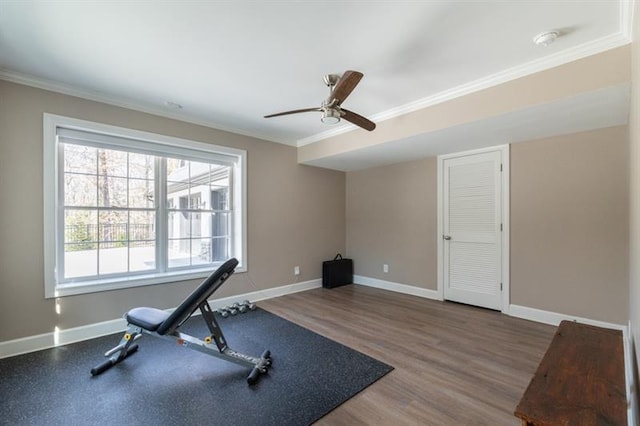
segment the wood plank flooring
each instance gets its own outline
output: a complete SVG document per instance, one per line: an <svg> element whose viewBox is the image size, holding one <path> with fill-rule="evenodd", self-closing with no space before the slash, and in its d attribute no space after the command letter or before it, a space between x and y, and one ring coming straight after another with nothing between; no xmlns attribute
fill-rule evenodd
<svg viewBox="0 0 640 426"><path fill-rule="evenodd" d="M442 302L356 285L330 289L317 289L259 302L260 307L393 366L395 370L321 419L316 425L517 425L521 422L513 416L513 412L553 337L555 327L510 317L497 312L449 302Z"/></svg>

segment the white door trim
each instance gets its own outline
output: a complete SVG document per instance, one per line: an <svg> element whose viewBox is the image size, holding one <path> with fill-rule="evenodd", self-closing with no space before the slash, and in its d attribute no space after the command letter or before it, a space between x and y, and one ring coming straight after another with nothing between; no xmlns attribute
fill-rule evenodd
<svg viewBox="0 0 640 426"><path fill-rule="evenodd" d="M444 255L443 224L444 198L443 194L444 172L444 160L454 158L483 153L495 151L501 152L502 162L502 173L501 177L502 189L502 198L501 202L502 210L502 222L503 226L502 237L502 312L508 315L510 303L510 273L509 269L510 261L510 249L509 245L510 237L510 212L509 208L510 204L510 169L509 144L490 147L438 156L437 167L437 292L439 300L444 300L444 272L443 263Z"/></svg>

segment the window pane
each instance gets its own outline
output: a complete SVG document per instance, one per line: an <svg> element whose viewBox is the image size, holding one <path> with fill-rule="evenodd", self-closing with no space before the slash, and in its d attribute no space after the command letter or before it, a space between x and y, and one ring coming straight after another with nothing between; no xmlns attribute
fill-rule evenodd
<svg viewBox="0 0 640 426"><path fill-rule="evenodd" d="M169 232L170 238L187 238L191 237L191 213L177 211L179 212L169 212Z"/></svg>
<svg viewBox="0 0 640 426"><path fill-rule="evenodd" d="M168 164L174 165L167 168L167 190L168 198L167 202L170 208L175 208L197 210L225 210L229 209L228 191L230 167L221 165L191 161L168 159Z"/></svg>
<svg viewBox="0 0 640 426"><path fill-rule="evenodd" d="M97 183L97 176L88 175L65 173L64 200L65 206L77 206L92 207L97 206L97 193L96 189Z"/></svg>
<svg viewBox="0 0 640 426"><path fill-rule="evenodd" d="M229 206L228 187L212 186L210 194L211 202L211 209L216 210L229 210ZM226 183L228 184L228 179L225 179Z"/></svg>
<svg viewBox="0 0 640 426"><path fill-rule="evenodd" d="M131 271L142 271L155 269L155 241L139 241L135 242L131 242L129 252L129 262Z"/></svg>
<svg viewBox="0 0 640 426"><path fill-rule="evenodd" d="M191 215L191 232L190 236L193 238L201 237L205 237L228 236L229 232L228 224L229 222L230 213L223 212L209 213L205 212L199 213L193 212Z"/></svg>
<svg viewBox="0 0 640 426"><path fill-rule="evenodd" d="M195 210L199 210L203 209L208 208L207 206L206 199L203 203L202 193L200 192L201 188L191 188L191 193L189 197L189 208Z"/></svg>
<svg viewBox="0 0 640 426"><path fill-rule="evenodd" d="M169 256L169 267L177 267L205 265L215 261L226 260L230 255L229 228L231 213L223 211L229 209L229 179L230 167L194 161L176 161L168 169L167 182L167 205L176 210L168 212Z"/></svg>
<svg viewBox="0 0 640 426"><path fill-rule="evenodd" d="M65 243L70 243L93 242L97 241L97 227L98 223L97 218L97 210L75 210L71 209L65 211L64 238Z"/></svg>
<svg viewBox="0 0 640 426"><path fill-rule="evenodd" d="M128 249L125 242L112 242L108 243L99 243L99 275L107 274L127 272L128 268Z"/></svg>
<svg viewBox="0 0 640 426"><path fill-rule="evenodd" d="M167 158L167 180L170 182L177 182L186 180L186 176L188 176L188 161L174 158Z"/></svg>
<svg viewBox="0 0 640 426"><path fill-rule="evenodd" d="M231 257L230 252L230 238L212 238L211 259L212 262L221 261L225 261Z"/></svg>
<svg viewBox="0 0 640 426"><path fill-rule="evenodd" d="M154 180L129 179L129 207L153 208L155 206L154 197Z"/></svg>
<svg viewBox="0 0 640 426"><path fill-rule="evenodd" d="M209 236L210 228L209 224L207 222L206 218L207 214L201 213L191 213L191 228L190 237L194 238L206 236L204 237Z"/></svg>
<svg viewBox="0 0 640 426"><path fill-rule="evenodd" d="M168 208L185 209L189 209L197 200L190 200L189 182L189 161L177 159L169 158L167 160L167 204ZM180 234L174 234L177 236Z"/></svg>
<svg viewBox="0 0 640 426"><path fill-rule="evenodd" d="M209 183L212 190L223 189L229 187L229 176L232 169L228 166L211 164L211 171Z"/></svg>
<svg viewBox="0 0 640 426"><path fill-rule="evenodd" d="M65 244L64 260L65 278L73 278L89 276L93 276L97 274L97 243L88 243L86 244Z"/></svg>
<svg viewBox="0 0 640 426"><path fill-rule="evenodd" d="M127 207L127 179L125 178L112 177L108 176L98 176L98 183L99 191L98 189L99 205L103 207L120 207L122 208Z"/></svg>
<svg viewBox="0 0 640 426"><path fill-rule="evenodd" d="M127 177L127 152L105 149L98 149L98 166L99 174L102 175L123 177Z"/></svg>
<svg viewBox="0 0 640 426"><path fill-rule="evenodd" d="M64 245L64 260L65 278L72 278L95 275L97 272L97 245L98 215L97 210L75 210L71 209L65 211L64 220L64 237L65 243L73 243Z"/></svg>
<svg viewBox="0 0 640 426"><path fill-rule="evenodd" d="M131 178L136 178L147 179L151 180L154 179L155 173L155 157L153 156L133 153L129 153L129 172L128 176Z"/></svg>
<svg viewBox="0 0 640 426"><path fill-rule="evenodd" d="M128 212L124 211L100 211L99 238L100 241L126 241L128 238Z"/></svg>
<svg viewBox="0 0 640 426"><path fill-rule="evenodd" d="M225 261L230 257L229 246L229 238L214 238L212 239L206 239L194 240L192 247L192 264L203 264L221 261Z"/></svg>
<svg viewBox="0 0 640 426"><path fill-rule="evenodd" d="M204 265L211 262L211 239L193 239L191 246L191 265Z"/></svg>
<svg viewBox="0 0 640 426"><path fill-rule="evenodd" d="M190 236L190 213L184 212L170 212L168 215L168 230L169 238L186 238Z"/></svg>
<svg viewBox="0 0 640 426"><path fill-rule="evenodd" d="M147 211L131 211L129 217L129 240L136 241L144 241L155 240L156 235L155 232L155 212Z"/></svg>
<svg viewBox="0 0 640 426"><path fill-rule="evenodd" d="M191 161L189 166L189 180L193 185L200 184L208 184L210 180L210 163L205 163Z"/></svg>
<svg viewBox="0 0 640 426"><path fill-rule="evenodd" d="M168 246L168 258L169 262L168 266L171 268L185 266L190 266L191 239L170 239Z"/></svg>
<svg viewBox="0 0 640 426"><path fill-rule="evenodd" d="M230 220L231 214L226 212L217 212L212 215L211 222L211 236L218 237L223 237L229 236L230 232Z"/></svg>
<svg viewBox="0 0 640 426"><path fill-rule="evenodd" d="M64 171L68 172L90 174L97 174L97 148L68 144L64 144Z"/></svg>

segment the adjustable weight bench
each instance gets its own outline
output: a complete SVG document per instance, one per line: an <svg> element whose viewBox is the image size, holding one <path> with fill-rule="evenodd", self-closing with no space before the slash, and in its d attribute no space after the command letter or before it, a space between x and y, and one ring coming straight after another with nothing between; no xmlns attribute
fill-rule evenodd
<svg viewBox="0 0 640 426"><path fill-rule="evenodd" d="M137 351L138 345L134 343L145 333L158 337L175 341L181 346L234 363L251 368L247 380L250 385L256 383L260 375L267 372L271 364L270 352L266 349L259 358L236 352L228 347L221 329L207 300L233 273L238 263L237 259L231 258L222 265L206 279L170 314L160 309L145 307L135 308L126 313L124 317L127 321L127 328L123 337L118 345L104 354L110 358L90 371L93 376L98 375L120 362ZM211 334L202 340L180 332L179 328L194 313L198 308Z"/></svg>

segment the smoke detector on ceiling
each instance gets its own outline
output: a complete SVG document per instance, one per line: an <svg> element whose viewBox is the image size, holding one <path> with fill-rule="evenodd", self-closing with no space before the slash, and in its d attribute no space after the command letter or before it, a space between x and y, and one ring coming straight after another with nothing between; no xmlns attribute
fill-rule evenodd
<svg viewBox="0 0 640 426"><path fill-rule="evenodd" d="M533 38L533 42L538 45L547 46L555 41L559 34L557 31L546 31L540 33Z"/></svg>

